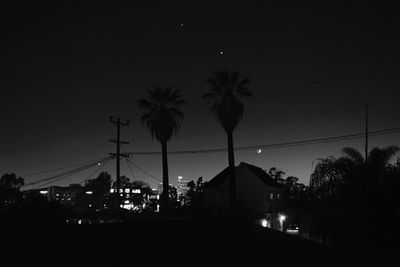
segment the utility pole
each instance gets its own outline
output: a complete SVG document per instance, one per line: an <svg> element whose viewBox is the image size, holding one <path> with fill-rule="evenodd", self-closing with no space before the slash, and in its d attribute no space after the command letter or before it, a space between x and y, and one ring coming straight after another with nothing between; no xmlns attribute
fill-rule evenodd
<svg viewBox="0 0 400 267"><path fill-rule="evenodd" d="M366 105L365 114L366 115L365 118L366 119L365 124L365 128L366 126L365 131L365 162L367 162L368 158L368 105Z"/></svg>
<svg viewBox="0 0 400 267"><path fill-rule="evenodd" d="M126 126L130 125L128 120L125 122L121 122L120 118L119 117L115 120L113 116L110 117L110 122L116 125L117 127L117 135L116 139L109 139L109 142L116 143L116 153L108 153L111 155L116 157L116 197L118 208L119 209L121 204L120 191L120 158L123 157L127 158L130 155L123 153L120 152L120 145L123 144L129 144L129 142L120 140L120 132L121 126Z"/></svg>

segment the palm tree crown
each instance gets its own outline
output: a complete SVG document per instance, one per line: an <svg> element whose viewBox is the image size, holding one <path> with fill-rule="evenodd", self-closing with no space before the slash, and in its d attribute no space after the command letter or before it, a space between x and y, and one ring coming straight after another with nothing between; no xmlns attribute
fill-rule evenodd
<svg viewBox="0 0 400 267"><path fill-rule="evenodd" d="M167 148L167 142L169 141L173 134L177 132L183 120L184 115L182 111L179 110L179 106L185 103L179 90L173 90L172 87L154 87L153 90L147 90L148 94L148 99L142 99L138 100L139 107L145 111L141 118L141 122L150 130L152 137L155 137L161 144L162 151L163 185L162 206L162 211L167 213L169 205L169 182L168 171Z"/></svg>
<svg viewBox="0 0 400 267"><path fill-rule="evenodd" d="M399 147L395 146L390 146L382 148L375 147L368 153L367 162L361 153L357 150L353 148L349 147L342 149L344 155L343 159L346 159L350 161L352 165L356 166L360 166L364 164L370 165L375 167L382 168L386 167L389 162L394 155L399 151Z"/></svg>
<svg viewBox="0 0 400 267"><path fill-rule="evenodd" d="M162 88L157 86L151 90L147 90L148 94L148 99L142 99L138 100L139 107L145 110L145 114L141 116L141 122L150 130L152 137L156 136L156 139L162 143L169 141L173 134L177 132L183 120L184 116L183 112L179 108L179 106L187 102L183 100L179 90L175 90L171 87Z"/></svg>
<svg viewBox="0 0 400 267"><path fill-rule="evenodd" d="M239 81L239 72L234 72L230 73L226 71L214 72L214 77L207 80L207 81L211 87L210 92L206 93L203 97L209 105L209 110L218 119L225 131L231 132L235 129L243 115L244 106L240 101L241 98L251 97L252 95L246 87L251 80L247 78Z"/></svg>
<svg viewBox="0 0 400 267"><path fill-rule="evenodd" d="M230 73L226 71L221 71L214 73L214 77L207 80L207 81L211 87L210 91L203 96L203 99L208 103L210 112L218 119L227 134L228 144L228 162L231 174L230 185L230 194L231 202L234 206L236 201L235 168L233 140L233 132L243 115L244 106L240 101L241 98L250 97L252 96L246 87L250 80L247 78L239 81L239 72L234 72Z"/></svg>

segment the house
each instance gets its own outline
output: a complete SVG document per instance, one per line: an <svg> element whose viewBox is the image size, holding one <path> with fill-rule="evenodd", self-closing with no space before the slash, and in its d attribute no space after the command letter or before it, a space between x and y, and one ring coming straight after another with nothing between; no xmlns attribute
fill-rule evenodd
<svg viewBox="0 0 400 267"><path fill-rule="evenodd" d="M283 206L283 196L286 190L285 186L278 183L262 169L253 165L242 162L235 168L236 182L236 197L238 205L259 215L264 218L267 217L273 217L279 213ZM205 188L204 198L204 203L206 207L222 208L226 208L230 206L230 179L231 177L229 167L227 167L221 172L208 182Z"/></svg>

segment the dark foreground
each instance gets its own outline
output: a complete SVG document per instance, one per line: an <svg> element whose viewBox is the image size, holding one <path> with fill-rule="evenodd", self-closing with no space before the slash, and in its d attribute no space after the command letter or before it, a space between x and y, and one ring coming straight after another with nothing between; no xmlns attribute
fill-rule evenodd
<svg viewBox="0 0 400 267"><path fill-rule="evenodd" d="M367 262L371 260L387 261L392 255L382 254L358 251L357 248L338 250L290 235L260 227L247 222L227 218L221 219L155 218L139 219L131 222L93 225L64 225L60 226L40 225L15 225L3 230L2 236L3 254L17 262L40 263L53 265L87 263L92 266L103 263L114 262L113 266L121 264L148 266L152 266L167 262L168 266L215 265L224 266L235 263L246 266L268 266L272 264L280 266L301 266L305 264L309 266L336 266L345 264Z"/></svg>

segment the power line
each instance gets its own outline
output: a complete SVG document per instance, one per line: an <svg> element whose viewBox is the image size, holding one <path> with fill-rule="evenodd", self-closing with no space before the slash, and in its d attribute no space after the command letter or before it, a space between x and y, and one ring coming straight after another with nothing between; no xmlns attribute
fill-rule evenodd
<svg viewBox="0 0 400 267"><path fill-rule="evenodd" d="M78 133L70 134L63 137L57 138L50 141L35 145L32 145L28 147L24 148L17 149L13 151L9 151L4 153L5 155L0 156L0 158L8 158L17 156L13 154L19 153L39 150L47 146L68 141L74 139L90 134L95 131L97 131L108 128L110 126L106 125L108 126L93 127L85 130Z"/></svg>
<svg viewBox="0 0 400 267"><path fill-rule="evenodd" d="M79 183L82 184L83 184L92 177L98 172L99 172L111 161L112 157L111 156L108 160L104 161L98 169L92 173L81 182Z"/></svg>
<svg viewBox="0 0 400 267"><path fill-rule="evenodd" d="M135 175L132 169L130 164L127 160L127 158L123 158L127 161L127 165L130 172L132 176L133 180L137 180L135 178Z"/></svg>
<svg viewBox="0 0 400 267"><path fill-rule="evenodd" d="M112 157L107 157L105 158L104 158L98 162L97 161L77 168L60 174L55 175L29 183L26 184L22 187L34 186L38 184L40 184L44 185L52 182L57 181L75 174L81 172L94 166L102 163L106 160L110 159ZM43 183L45 183L45 184L41 184Z"/></svg>
<svg viewBox="0 0 400 267"><path fill-rule="evenodd" d="M63 167L50 169L42 171L25 174L26 175L21 174L22 177L26 177L33 176L40 174L48 173L51 172L66 169L76 167L83 165L90 164L95 162L99 163L102 159L98 159L100 160L94 160L86 162L76 164Z"/></svg>
<svg viewBox="0 0 400 267"><path fill-rule="evenodd" d="M139 166L128 159L126 157L127 162L131 164L137 169L146 174L151 178L155 179L156 180L161 183L162 182L161 179L158 178L145 170L140 167Z"/></svg>
<svg viewBox="0 0 400 267"><path fill-rule="evenodd" d="M332 137L304 140L290 142L270 144L266 144L251 146L238 147L233 150L238 151L245 151L257 149L269 149L289 147L296 146L309 145L328 142L333 142L354 139L363 138L365 135L365 133L355 133L357 134L352 134ZM168 154L185 154L208 153L216 153L223 152L227 151L227 148L219 148L217 149L189 150L175 151L169 151ZM395 133L400 132L400 127L393 128L374 131L369 131L369 136L374 136ZM126 154L133 155L158 155L162 152L130 152Z"/></svg>

